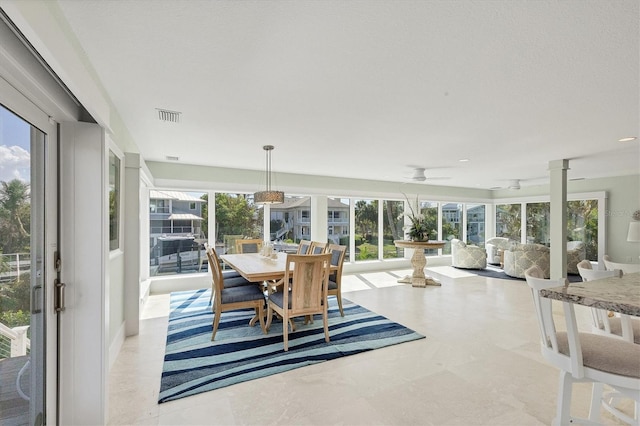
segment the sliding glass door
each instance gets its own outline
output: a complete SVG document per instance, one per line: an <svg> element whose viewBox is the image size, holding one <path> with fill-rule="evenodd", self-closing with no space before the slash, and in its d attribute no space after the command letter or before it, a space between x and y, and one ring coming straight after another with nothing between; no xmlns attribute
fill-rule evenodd
<svg viewBox="0 0 640 426"><path fill-rule="evenodd" d="M53 284L55 277L53 253L57 238L57 198L46 195L48 191L56 192L55 172L51 182L47 177L49 159L55 158L56 128L46 117L38 128L30 121L45 118L33 110L39 117L29 117L30 108L24 98L0 78L0 424L25 424L36 425L45 423L47 399L52 406L51 413L56 413L56 368L57 328L52 306Z"/></svg>

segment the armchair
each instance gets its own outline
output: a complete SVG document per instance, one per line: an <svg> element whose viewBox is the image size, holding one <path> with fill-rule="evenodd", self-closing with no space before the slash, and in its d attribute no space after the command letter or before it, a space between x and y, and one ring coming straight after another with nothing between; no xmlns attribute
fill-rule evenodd
<svg viewBox="0 0 640 426"><path fill-rule="evenodd" d="M499 265L501 262L499 250L505 251L509 248L511 244L511 240L505 237L495 237L488 239L485 243L485 248L487 255L487 263L492 264Z"/></svg>
<svg viewBox="0 0 640 426"><path fill-rule="evenodd" d="M544 245L536 244L518 244L504 252L504 272L510 276L520 278L525 278L525 271L533 266L538 266L547 280L550 276L550 249Z"/></svg>
<svg viewBox="0 0 640 426"><path fill-rule="evenodd" d="M487 262L487 254L484 248L468 245L464 242L457 239L451 240L452 256L452 266L467 269L485 269Z"/></svg>

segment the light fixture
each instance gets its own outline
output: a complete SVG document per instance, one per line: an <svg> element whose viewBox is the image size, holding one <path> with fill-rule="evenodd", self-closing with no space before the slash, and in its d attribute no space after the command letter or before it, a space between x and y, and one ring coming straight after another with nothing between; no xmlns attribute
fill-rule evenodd
<svg viewBox="0 0 640 426"><path fill-rule="evenodd" d="M637 139L637 137L625 137L618 140L620 142L626 142L633 141Z"/></svg>
<svg viewBox="0 0 640 426"><path fill-rule="evenodd" d="M280 191L275 191L271 189L271 152L275 147L272 145L266 145L262 147L266 152L266 191L254 192L254 204L279 204L284 202L284 192Z"/></svg>
<svg viewBox="0 0 640 426"><path fill-rule="evenodd" d="M513 180L512 180L508 187L508 189L514 190L518 190L521 189L520 181L519 179L515 179Z"/></svg>
<svg viewBox="0 0 640 426"><path fill-rule="evenodd" d="M640 242L640 210L638 210L632 216L633 220L629 224L627 239L628 242Z"/></svg>

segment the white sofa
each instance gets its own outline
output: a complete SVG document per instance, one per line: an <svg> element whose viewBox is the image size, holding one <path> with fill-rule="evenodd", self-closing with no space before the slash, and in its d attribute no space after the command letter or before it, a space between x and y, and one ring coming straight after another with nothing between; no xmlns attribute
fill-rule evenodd
<svg viewBox="0 0 640 426"><path fill-rule="evenodd" d="M467 269L485 269L487 264L486 250L478 246L468 245L463 241L456 239L451 240L452 260L452 266Z"/></svg>
<svg viewBox="0 0 640 426"><path fill-rule="evenodd" d="M485 243L485 248L487 256L487 263L492 264L499 265L501 262L500 254L499 250L506 251L513 244L515 244L515 242L505 237L494 237L489 239Z"/></svg>

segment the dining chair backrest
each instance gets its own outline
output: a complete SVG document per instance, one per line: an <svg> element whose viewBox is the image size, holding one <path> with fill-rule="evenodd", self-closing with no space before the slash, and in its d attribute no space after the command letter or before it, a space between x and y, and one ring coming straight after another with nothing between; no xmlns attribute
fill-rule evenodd
<svg viewBox="0 0 640 426"><path fill-rule="evenodd" d="M301 255L308 254L308 253L311 246L311 241L307 240L301 240L299 243L297 253L295 254L303 254Z"/></svg>
<svg viewBox="0 0 640 426"><path fill-rule="evenodd" d="M632 343L640 343L640 320L630 318L628 315L621 315L615 316L604 309L591 308L592 318L592 330L597 333L607 335L611 337L621 338ZM576 265L584 283L585 282L612 277L620 277L624 274L620 269L611 270L593 270L590 262L584 260Z"/></svg>
<svg viewBox="0 0 640 426"><path fill-rule="evenodd" d="M533 298L535 310L538 322L543 351L551 352L555 354L559 354L555 325L552 314L552 300L548 298L544 298L539 295L540 290L565 285L565 279L554 280L545 279L543 271L538 266L534 266L525 271L525 276L527 283L530 287Z"/></svg>
<svg viewBox="0 0 640 426"><path fill-rule="evenodd" d="M604 255L603 259L605 266L606 270L614 270L619 269L625 274L635 273L640 272L640 264L625 263L613 262L608 255Z"/></svg>
<svg viewBox="0 0 640 426"><path fill-rule="evenodd" d="M215 251L215 250L210 249L206 251L206 252L211 272L212 280L212 293L214 297L224 288L224 284L222 270L219 259Z"/></svg>
<svg viewBox="0 0 640 426"><path fill-rule="evenodd" d="M335 295L337 299L340 312L343 317L344 315L341 293L341 285L343 266L346 253L346 246L335 244L328 244L326 252L331 254L331 265L338 268L330 272L328 295Z"/></svg>
<svg viewBox="0 0 640 426"><path fill-rule="evenodd" d="M263 240L259 239L239 239L235 241L236 249L236 253L240 254L245 253L260 253L263 245Z"/></svg>
<svg viewBox="0 0 640 426"><path fill-rule="evenodd" d="M285 301L284 306L289 306L289 317L318 313L322 311L322 305L327 296L327 282L329 277L331 254L327 254L309 255L288 255L286 262L286 271L285 276L291 276L291 285L290 300L286 303L287 295L285 291Z"/></svg>
<svg viewBox="0 0 640 426"><path fill-rule="evenodd" d="M322 314L326 342L330 341L328 325L328 303L327 296L331 257L330 253L314 255L308 255L287 254L284 278L275 285L280 289L269 295L266 330L269 330L274 312L282 316L284 350L288 351L289 324L294 332L295 327L291 319L300 316L310 317L316 314Z"/></svg>
<svg viewBox="0 0 640 426"><path fill-rule="evenodd" d="M310 250L309 250L308 254L321 254L325 253L327 245L329 244L325 243L315 241L314 240L311 244Z"/></svg>

